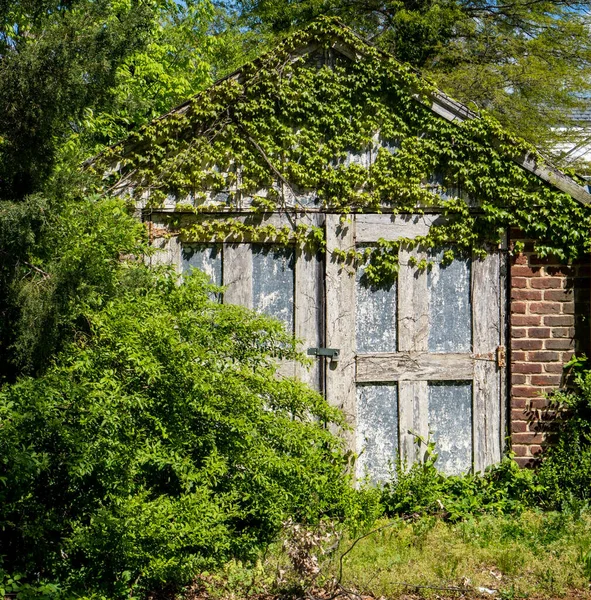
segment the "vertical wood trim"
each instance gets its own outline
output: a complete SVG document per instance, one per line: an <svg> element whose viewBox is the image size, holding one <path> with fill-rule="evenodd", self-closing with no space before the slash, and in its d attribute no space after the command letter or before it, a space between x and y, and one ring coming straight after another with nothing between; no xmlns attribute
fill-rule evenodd
<svg viewBox="0 0 591 600"><path fill-rule="evenodd" d="M509 371L508 366L509 349L508 347L509 343L508 334L509 330L508 323L508 275L509 263L507 250L508 246L508 235L506 231L503 236L500 249L499 264L500 275L499 282L500 312L500 345L505 346L505 366L500 366L499 370L500 424L500 446L501 454L506 453L509 436L507 418L509 409L508 380Z"/></svg>
<svg viewBox="0 0 591 600"><path fill-rule="evenodd" d="M176 270L180 274L182 266L181 253L181 244L177 235L164 238L157 238L152 241L152 245L156 250L153 255L149 259L149 264L152 266L163 265L172 265Z"/></svg>
<svg viewBox="0 0 591 600"><path fill-rule="evenodd" d="M495 360L477 359L475 360L473 389L473 428L474 470L480 471L500 460L502 447L500 379L500 374ZM500 260L498 252L494 252L479 260L475 259L472 264L473 332L473 350L476 355L495 353L501 341L501 323Z"/></svg>
<svg viewBox="0 0 591 600"><path fill-rule="evenodd" d="M421 253L415 250L410 251L401 247L399 261L398 292L398 352L428 352L429 320L429 302L427 284L427 274L425 270L420 272L408 263L412 255L417 261L424 257Z"/></svg>
<svg viewBox="0 0 591 600"><path fill-rule="evenodd" d="M420 272L408 263L411 256L417 260L423 258L418 250L409 250L403 247L400 251L399 259L398 294L398 352L428 352L429 316L429 305L427 285L427 275L425 271ZM406 381L403 373L398 381L399 415L399 439L401 457L409 464L419 459L419 449L416 445L414 435L421 435L426 440L428 436L428 381Z"/></svg>
<svg viewBox="0 0 591 600"><path fill-rule="evenodd" d="M318 253L314 250L304 247L296 246L296 253L294 296L295 335L301 342L303 351L306 352L307 348L323 346L323 337L321 331L323 320L321 316L323 304L322 300L323 288L322 282L323 276L322 262ZM299 364L295 365L294 375L299 379L317 390L321 389L320 376L323 358L314 358L312 365L308 368ZM317 225L319 220L314 218L313 225ZM320 215L311 215L315 217Z"/></svg>
<svg viewBox="0 0 591 600"><path fill-rule="evenodd" d="M400 455L403 462L409 467L414 463L422 459L422 448L415 441L415 436L419 435L426 441L429 435L428 414L428 381L400 381L399 386L399 427Z"/></svg>
<svg viewBox="0 0 591 600"><path fill-rule="evenodd" d="M356 424L355 347L355 272L350 266L344 265L331 253L335 249L347 251L354 247L354 220L340 224L340 215L327 214L325 223L327 251L325 272L326 276L326 346L340 350L339 362L327 362L326 373L326 395L329 403L343 410L349 424L355 429ZM346 439L351 450L355 451L355 431L347 433Z"/></svg>
<svg viewBox="0 0 591 600"><path fill-rule="evenodd" d="M241 244L224 244L223 249L223 284L226 288L223 301L227 304L237 304L251 309L253 305L252 286L252 249L250 244L243 243Z"/></svg>

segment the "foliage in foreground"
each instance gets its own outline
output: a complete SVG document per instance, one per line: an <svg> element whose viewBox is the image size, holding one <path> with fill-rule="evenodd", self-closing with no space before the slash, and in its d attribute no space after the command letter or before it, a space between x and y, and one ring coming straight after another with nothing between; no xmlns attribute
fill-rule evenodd
<svg viewBox="0 0 591 600"><path fill-rule="evenodd" d="M347 462L340 443L324 425L342 425L341 416L317 394L294 380L276 378L273 358L296 358L292 342L279 323L237 307L217 304L209 298L211 291L200 274L189 277L181 286L172 272L153 272L143 266L129 265L119 272L119 292L99 309L86 312L90 330L66 348L42 377L22 379L0 391L0 544L8 572L35 573L77 593L104 592L110 599L188 582L201 569L214 567L233 557L248 558L275 535L286 517L312 522L323 515L342 518L352 509L353 493L344 472Z"/></svg>
<svg viewBox="0 0 591 600"><path fill-rule="evenodd" d="M155 277L136 265L121 277L122 292L91 318L93 338L85 336L70 348L43 378L21 380L2 394L3 425L0 441L10 460L3 468L12 483L1 491L4 535L15 555L27 558L7 565L12 571L35 572L58 584L10 582L20 598L62 598L77 594L115 598L130 594L145 597L148 590L177 590L194 580L185 591L186 597L240 598L255 594L282 595L342 591L397 598L412 589L427 597L495 589L504 599L532 595L547 598L585 587L591 576L591 525L588 507L590 437L588 416L591 374L578 375L579 390L556 398L573 413L538 471L520 469L510 458L480 474L447 477L438 472L436 448L429 442L423 461L409 468L399 463L392 479L380 489L353 491L344 473L346 462L338 443L321 424L341 419L314 393L292 381L272 378L271 357L294 356L292 342L275 322L235 307L220 306L208 299L213 290L198 274L179 287L174 276L165 272ZM283 526L283 545L275 543ZM389 520L375 521L384 512Z"/></svg>
<svg viewBox="0 0 591 600"><path fill-rule="evenodd" d="M194 588L200 590L187 598L231 599L261 596L271 598L290 596L319 598L337 596L347 600L360 597L387 598L496 597L505 600L530 597L555 598L577 589L580 598L587 597L585 590L591 577L591 517L587 511L578 517L573 514L527 510L518 515L490 514L451 523L430 515L408 519L398 517L379 521L372 530L362 534L332 529L325 525L304 531L287 528L280 544L275 544L254 564L232 561L214 574L200 578ZM307 562L301 559L307 553Z"/></svg>
<svg viewBox="0 0 591 600"><path fill-rule="evenodd" d="M453 522L487 513L506 514L518 514L529 506L536 505L545 492L534 471L521 469L511 458L507 457L499 464L491 467L483 473L447 476L437 470L437 456L434 443L429 442L423 461L414 464L408 468L399 462L391 480L385 484L382 490L382 500L386 514L393 516L431 515Z"/></svg>
<svg viewBox="0 0 591 600"><path fill-rule="evenodd" d="M574 505L588 505L591 500L591 371L583 368L575 376L575 390L556 392L551 408L557 412L557 429L545 453L537 474L538 479L544 490L545 502L553 508L560 509Z"/></svg>

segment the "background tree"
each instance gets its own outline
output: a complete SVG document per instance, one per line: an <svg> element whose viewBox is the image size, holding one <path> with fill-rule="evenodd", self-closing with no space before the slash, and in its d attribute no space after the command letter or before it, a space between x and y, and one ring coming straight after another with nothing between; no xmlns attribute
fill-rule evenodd
<svg viewBox="0 0 591 600"><path fill-rule="evenodd" d="M213 13L209 0L182 2L171 0L82 0L33 2L28 0L4 0L0 6L0 177L0 199L18 200L40 189L52 170L64 145L82 136L88 143L84 149L87 156L96 150L96 143L111 143L149 119L162 113L209 82L209 65L204 59L212 43L206 32Z"/></svg>
<svg viewBox="0 0 591 600"><path fill-rule="evenodd" d="M216 38L208 35L214 12L208 0L178 2L174 0L0 0L0 377L15 378L20 372L36 373L45 368L52 354L83 325L78 319L77 306L105 283L99 273L121 256L138 250L131 238L109 237L108 215L91 210L93 182L79 171L83 160L202 88L210 81ZM68 245L76 237L81 242L74 250Z"/></svg>
<svg viewBox="0 0 591 600"><path fill-rule="evenodd" d="M356 31L396 57L417 67L447 93L476 109L486 109L499 119L502 124L548 152L552 152L558 141L571 139L572 131L557 131L573 108L587 105L585 96L591 93L591 46L589 4L587 0L510 0L503 2L488 0L300 0L296 1L270 0L239 0L220 4L227 10L229 27L241 26L249 31L246 41L249 47L254 39L267 44L287 31L301 27L322 14L337 16Z"/></svg>

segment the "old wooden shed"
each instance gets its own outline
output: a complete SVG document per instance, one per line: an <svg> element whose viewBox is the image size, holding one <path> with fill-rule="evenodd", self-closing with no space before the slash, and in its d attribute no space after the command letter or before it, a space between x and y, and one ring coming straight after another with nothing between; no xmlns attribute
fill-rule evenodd
<svg viewBox="0 0 591 600"><path fill-rule="evenodd" d="M359 455L358 470L378 480L387 476L389 462L398 454L414 461L417 435L437 441L440 468L449 473L483 469L499 460L509 444L522 464L538 453L543 436L536 418L547 403L539 394L559 385L563 365L575 351L585 350L589 310L587 244L589 194L578 182L551 167L534 150L422 80L416 73L381 53L332 20L322 20L172 111L105 155L114 192L132 199L158 251L151 260L173 264L182 272L198 267L224 288L223 302L239 304L274 315L293 331L314 361L311 369L282 364L282 373L304 379L345 412L354 430L349 443Z"/></svg>

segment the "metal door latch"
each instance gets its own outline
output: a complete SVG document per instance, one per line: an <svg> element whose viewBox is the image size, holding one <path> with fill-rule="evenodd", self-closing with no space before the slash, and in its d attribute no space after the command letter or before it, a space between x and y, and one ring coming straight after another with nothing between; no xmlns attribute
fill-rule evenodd
<svg viewBox="0 0 591 600"><path fill-rule="evenodd" d="M329 357L331 361L338 361L340 354L340 350L331 348L308 348L307 354L311 356L322 356Z"/></svg>

